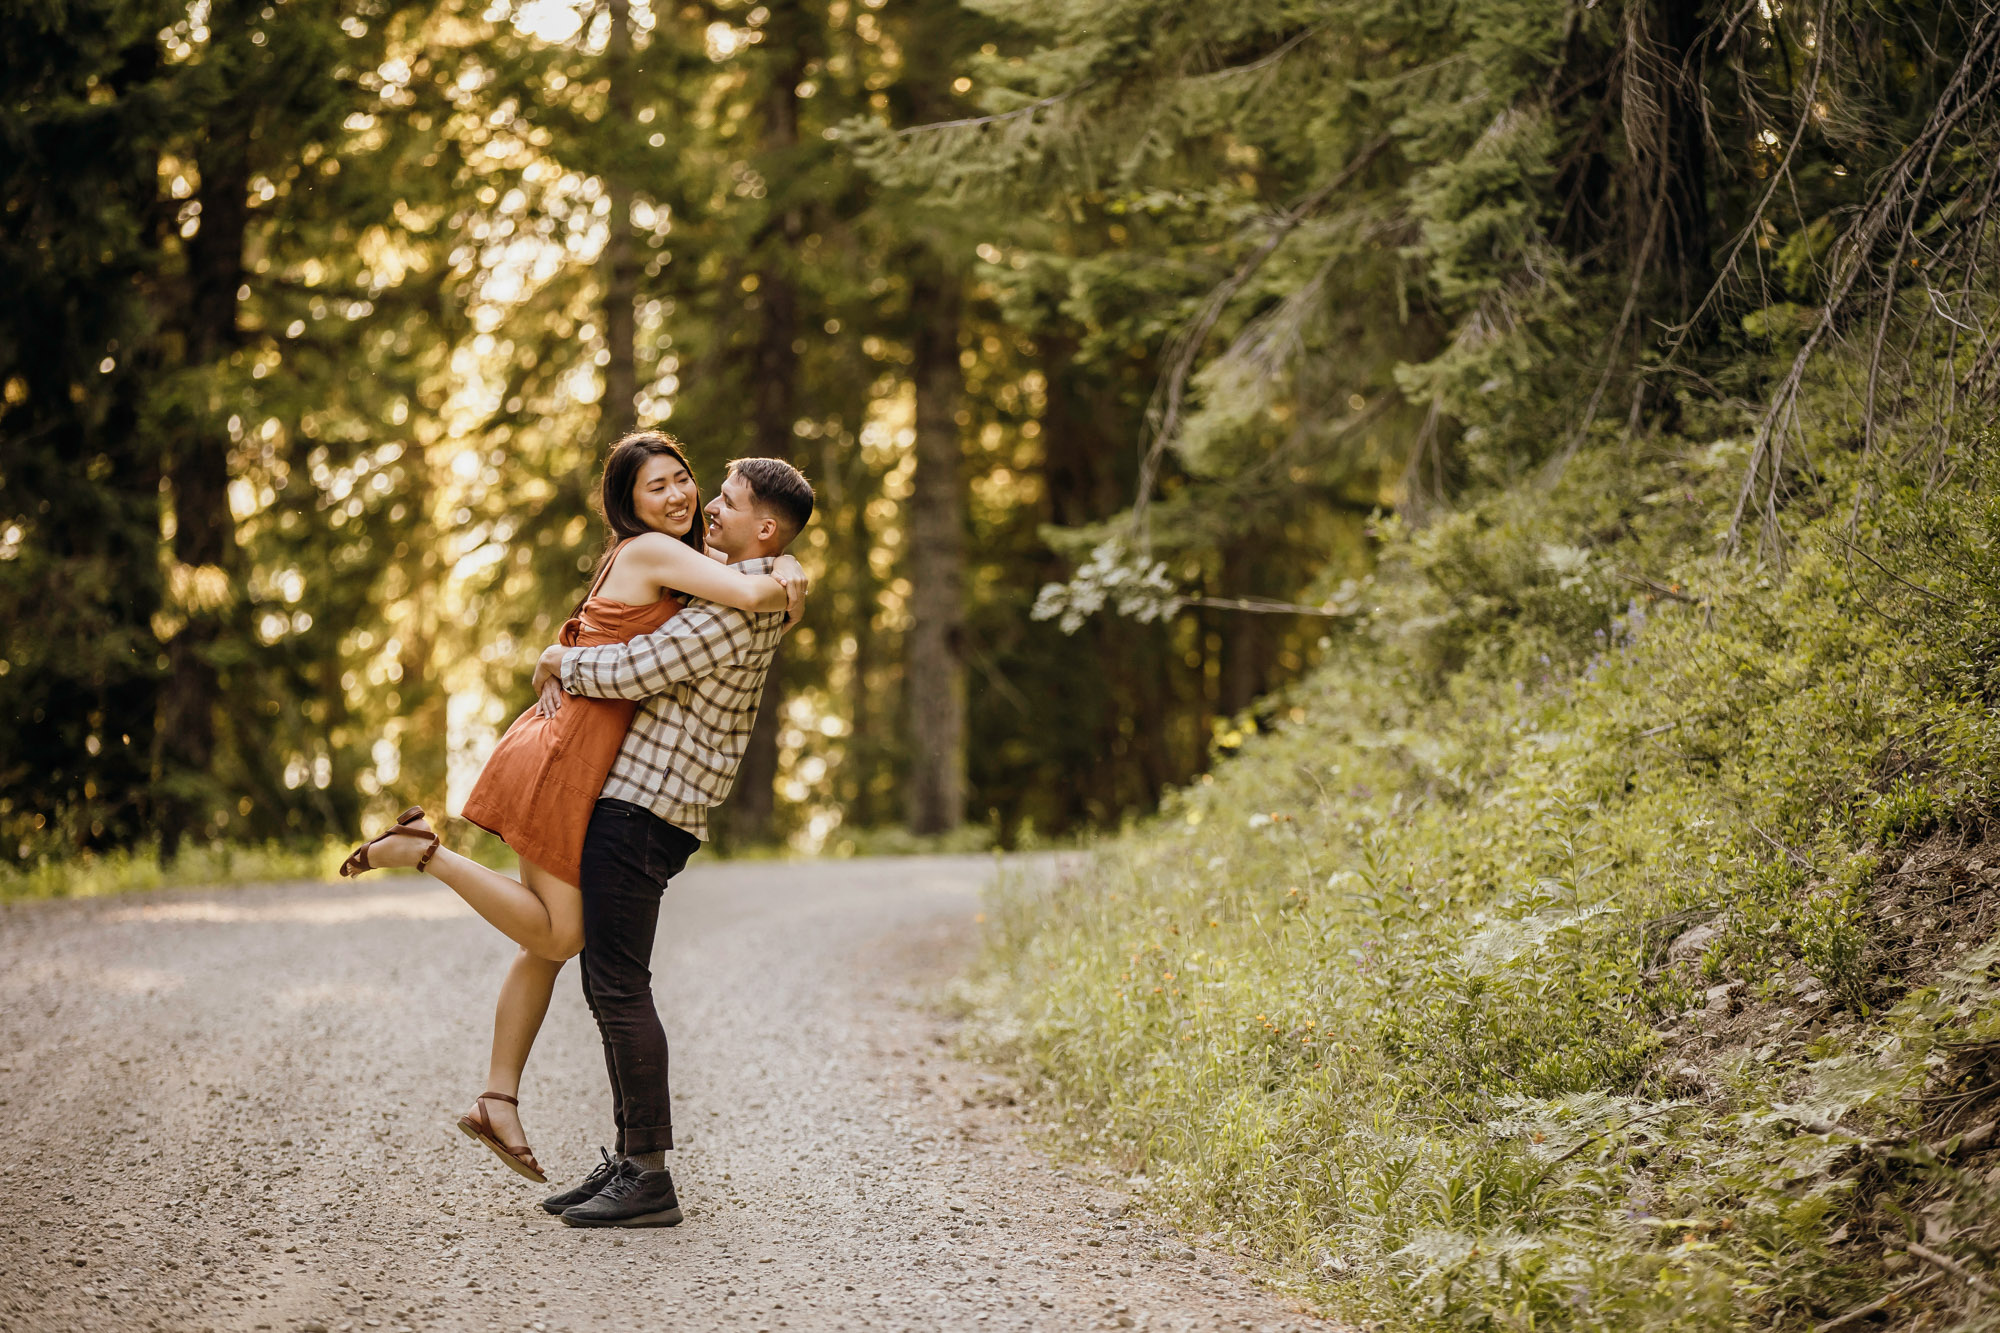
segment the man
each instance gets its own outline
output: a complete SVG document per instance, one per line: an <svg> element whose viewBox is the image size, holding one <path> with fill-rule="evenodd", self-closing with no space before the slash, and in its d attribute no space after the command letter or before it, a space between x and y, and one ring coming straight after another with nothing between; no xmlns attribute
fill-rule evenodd
<svg viewBox="0 0 2000 1333"><path fill-rule="evenodd" d="M545 650L533 681L538 692L552 679L572 695L644 700L606 780L587 830L581 865L584 939L581 971L585 996L600 1029L612 1091L617 1153L577 1188L544 1200L543 1207L574 1226L672 1226L683 1218L664 1153L673 1147L666 1042L650 987L650 959L664 888L708 836L708 809L726 797L749 738L766 675L786 623L783 613L753 614L696 599L658 631L619 645ZM778 459L737 459L706 512L706 543L744 573L765 573L809 520L815 497L800 472Z"/></svg>

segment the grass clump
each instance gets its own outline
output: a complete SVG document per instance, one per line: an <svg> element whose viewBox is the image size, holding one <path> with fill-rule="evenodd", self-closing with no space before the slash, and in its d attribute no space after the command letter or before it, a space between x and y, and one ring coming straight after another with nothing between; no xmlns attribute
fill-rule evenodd
<svg viewBox="0 0 2000 1333"><path fill-rule="evenodd" d="M352 841L240 843L217 841L185 844L172 856L163 856L156 841L103 852L63 854L22 846L16 865L0 865L0 902L105 896L180 887L225 887L293 880L337 881L339 864L356 848ZM447 822L442 831L446 845L490 867L511 872L519 861L501 838L456 818ZM68 837L51 838L51 847L73 846Z"/></svg>
<svg viewBox="0 0 2000 1333"><path fill-rule="evenodd" d="M1730 440L1579 458L1560 487L1510 489L1417 531L1386 522L1373 611L1312 678L1270 706L1251 742L1064 883L997 894L983 964L968 984L972 1042L1036 1081L1085 1146L1139 1175L1155 1204L1271 1260L1302 1298L1397 1329L1800 1329L1916 1283L1896 1318L1955 1323L1984 1298L1921 1249L1981 1273L2000 1244L1981 1154L2000 1090L2000 1009L1989 980L2000 959L2000 832L1987 842L2000 764L2000 477L1986 441L1967 442L1949 488L1825 450L1817 488L1787 516L1792 544L1783 571L1715 554L1745 450Z"/></svg>
<svg viewBox="0 0 2000 1333"><path fill-rule="evenodd" d="M163 857L156 844L60 857L42 857L18 866L0 866L0 901L104 896L160 888L302 879L332 879L340 862L352 848L350 844L327 844L317 847L278 843L248 845L220 842L186 845L172 857Z"/></svg>

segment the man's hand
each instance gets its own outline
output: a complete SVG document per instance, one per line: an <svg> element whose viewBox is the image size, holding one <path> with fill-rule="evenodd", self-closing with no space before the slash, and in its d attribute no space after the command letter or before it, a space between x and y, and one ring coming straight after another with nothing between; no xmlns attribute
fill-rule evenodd
<svg viewBox="0 0 2000 1333"><path fill-rule="evenodd" d="M802 616L809 582L801 565L795 557L788 553L779 556L774 565L771 576L781 583L787 592L786 626L796 624Z"/></svg>
<svg viewBox="0 0 2000 1333"><path fill-rule="evenodd" d="M553 717L561 708L567 696L558 679L550 678L540 687L537 711L544 718Z"/></svg>

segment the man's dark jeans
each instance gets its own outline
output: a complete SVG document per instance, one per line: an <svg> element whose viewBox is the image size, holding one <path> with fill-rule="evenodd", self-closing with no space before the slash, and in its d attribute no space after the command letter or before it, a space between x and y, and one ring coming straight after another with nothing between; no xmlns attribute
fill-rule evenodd
<svg viewBox="0 0 2000 1333"><path fill-rule="evenodd" d="M617 1153L633 1154L672 1149L667 1042L652 995L650 964L663 890L701 844L696 837L635 804L600 798L588 826L580 867L584 938L581 973L584 994L601 1032L612 1090Z"/></svg>

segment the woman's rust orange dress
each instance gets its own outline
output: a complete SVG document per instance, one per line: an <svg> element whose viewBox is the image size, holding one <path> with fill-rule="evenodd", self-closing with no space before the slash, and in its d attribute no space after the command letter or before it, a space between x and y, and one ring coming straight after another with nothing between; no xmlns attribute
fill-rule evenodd
<svg viewBox="0 0 2000 1333"><path fill-rule="evenodd" d="M461 813L465 819L501 837L521 858L577 886L584 838L595 803L639 705L636 701L568 696L553 717L545 718L532 706L513 722L486 763ZM658 629L685 605L672 595L645 606L633 606L596 595L602 575L578 613L564 624L558 640L567 647L589 647L625 642Z"/></svg>

